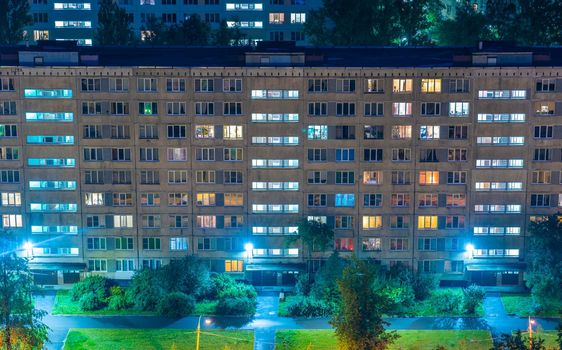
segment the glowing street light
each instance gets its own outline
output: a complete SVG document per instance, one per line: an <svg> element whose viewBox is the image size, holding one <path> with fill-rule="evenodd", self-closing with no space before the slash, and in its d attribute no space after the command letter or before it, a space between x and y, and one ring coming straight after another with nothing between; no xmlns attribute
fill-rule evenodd
<svg viewBox="0 0 562 350"><path fill-rule="evenodd" d="M23 244L23 249L27 258L31 258L33 254L33 245L32 243L28 241Z"/></svg>
<svg viewBox="0 0 562 350"><path fill-rule="evenodd" d="M472 258L473 254L473 252L475 249L474 245L470 243L466 244L465 249L466 253L467 253L469 258Z"/></svg>
<svg viewBox="0 0 562 350"><path fill-rule="evenodd" d="M254 249L254 245L250 242L249 242L245 244L244 247L248 261L252 256L253 250Z"/></svg>

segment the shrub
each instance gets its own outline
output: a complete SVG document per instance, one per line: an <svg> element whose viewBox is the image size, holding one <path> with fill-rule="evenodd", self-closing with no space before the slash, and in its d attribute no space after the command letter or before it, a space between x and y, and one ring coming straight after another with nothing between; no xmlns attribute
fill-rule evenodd
<svg viewBox="0 0 562 350"><path fill-rule="evenodd" d="M382 289L389 301L388 305L385 305L385 312L393 314L399 314L403 313L407 309L414 304L415 300L413 289L410 285L406 284L395 286L390 283Z"/></svg>
<svg viewBox="0 0 562 350"><path fill-rule="evenodd" d="M79 300L78 299L80 309L86 311L92 311L102 309L106 305L104 300L100 298L98 294L94 294L96 293L90 291L82 295Z"/></svg>
<svg viewBox="0 0 562 350"><path fill-rule="evenodd" d="M256 300L246 297L234 297L236 298L229 297L219 299L216 309L217 314L222 315L252 315L255 313L257 304Z"/></svg>
<svg viewBox="0 0 562 350"><path fill-rule="evenodd" d="M92 275L87 277L83 280L74 284L71 291L71 297L72 301L78 301L86 294L90 292L96 295L98 299L103 300L108 296L109 285L110 286L109 280L104 277L96 275Z"/></svg>
<svg viewBox="0 0 562 350"><path fill-rule="evenodd" d="M118 286L114 286L110 288L110 295L108 299L108 309L113 310L121 310L129 308L131 304L129 296L124 289Z"/></svg>
<svg viewBox="0 0 562 350"><path fill-rule="evenodd" d="M310 294L313 284L311 283L309 274L305 273L303 273L298 275L295 287L297 295L307 296L310 295Z"/></svg>
<svg viewBox="0 0 562 350"><path fill-rule="evenodd" d="M287 308L289 315L293 317L327 317L332 315L335 311L335 304L321 300L316 299L312 297L298 297L293 299L290 303Z"/></svg>
<svg viewBox="0 0 562 350"><path fill-rule="evenodd" d="M145 269L143 270L137 271L133 277L130 288L127 290L128 298L133 302L136 309L146 311L154 311L160 300L164 295L164 291L157 282L156 275L156 271Z"/></svg>
<svg viewBox="0 0 562 350"><path fill-rule="evenodd" d="M197 298L202 298L207 295L213 286L208 267L198 259L191 257L187 257L180 260L173 260L168 264L157 270L158 283L164 291L169 292L184 292L182 293L193 295Z"/></svg>
<svg viewBox="0 0 562 350"><path fill-rule="evenodd" d="M439 282L435 275L429 274L417 274L413 279L412 286L416 301L417 300L424 300L431 296L431 294L438 286Z"/></svg>
<svg viewBox="0 0 562 350"><path fill-rule="evenodd" d="M458 292L451 290L446 289L442 290L437 290L433 292L430 298L430 303L433 309L439 313L456 314L460 313L460 307L462 304L462 295Z"/></svg>
<svg viewBox="0 0 562 350"><path fill-rule="evenodd" d="M185 316L190 314L194 311L195 307L195 299L193 296L180 292L172 292L163 297L158 303L157 310L160 315L177 318Z"/></svg>
<svg viewBox="0 0 562 350"><path fill-rule="evenodd" d="M473 314L476 312L476 308L481 305L485 297L485 293L482 287L473 284L463 290L463 305L464 311L468 314Z"/></svg>

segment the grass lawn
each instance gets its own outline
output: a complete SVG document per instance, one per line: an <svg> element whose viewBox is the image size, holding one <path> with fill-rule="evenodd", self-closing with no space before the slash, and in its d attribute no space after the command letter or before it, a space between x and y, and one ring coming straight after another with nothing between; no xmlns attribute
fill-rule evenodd
<svg viewBox="0 0 562 350"><path fill-rule="evenodd" d="M68 334L64 350L154 350L191 350L195 349L196 339L196 332L185 330L160 329L71 329ZM253 331L220 330L201 331L200 344L201 350L253 350Z"/></svg>
<svg viewBox="0 0 562 350"><path fill-rule="evenodd" d="M509 314L513 314L519 316L533 316L556 317L562 317L562 301L557 301L559 302L553 304L558 304L558 308L551 308L544 310L540 313L535 313L533 310L533 303L531 295L528 293L523 294L502 294L501 299L504 305L505 310Z"/></svg>
<svg viewBox="0 0 562 350"><path fill-rule="evenodd" d="M533 332L533 339L540 338L545 340L544 344L547 350L558 350L559 346L557 342L557 331L540 331L538 332ZM528 337L528 332L523 332L522 334L526 337Z"/></svg>
<svg viewBox="0 0 562 350"><path fill-rule="evenodd" d="M298 297L295 296L287 295L286 294L285 300L279 302L278 311L278 316L283 317L291 317L288 312L288 307L291 301Z"/></svg>
<svg viewBox="0 0 562 350"><path fill-rule="evenodd" d="M119 310L111 310L105 309L93 311L84 311L80 309L78 303L71 300L70 290L59 290L56 295L52 313L54 315L93 315L102 316L125 315L154 315L156 312L145 311L141 311L133 309ZM203 301L196 304L194 315L214 315L217 303L217 301Z"/></svg>
<svg viewBox="0 0 562 350"><path fill-rule="evenodd" d="M449 349L489 350L492 346L492 341L491 334L487 331L465 331L443 330L421 331L409 331L397 331L400 336L389 348L391 350L412 350L433 349L438 345L442 345ZM299 349L321 350L336 349L337 341L334 332L330 330L285 330L276 332L276 350L301 350Z"/></svg>

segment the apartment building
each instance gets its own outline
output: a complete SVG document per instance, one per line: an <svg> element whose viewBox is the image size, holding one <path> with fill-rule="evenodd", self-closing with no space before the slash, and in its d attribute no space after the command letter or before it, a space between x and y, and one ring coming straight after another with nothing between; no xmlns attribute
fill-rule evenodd
<svg viewBox="0 0 562 350"><path fill-rule="evenodd" d="M297 220L304 217L329 224L336 233L333 249L345 257L352 254L388 265L402 263L421 273L438 273L443 283L475 282L484 285L517 285L523 283L528 223L559 211L562 206L562 49L502 47L458 48L316 48L262 45L255 48L86 48L46 42L39 46L0 49L0 210L4 234L17 233L19 251L30 258L39 284L58 284L74 282L83 272L100 273L115 279L129 279L136 269L157 267L173 259L193 255L205 259L213 271L232 273L257 285L290 285L303 269L307 255L300 244L286 245L287 237L295 233ZM314 267L331 253L313 252Z"/></svg>
<svg viewBox="0 0 562 350"><path fill-rule="evenodd" d="M321 0L275 0L238 2L227 0L119 0L118 4L130 14L135 35L140 41L143 37L143 29L151 16L161 19L164 24L169 25L179 24L190 16L196 14L216 30L222 20L226 20L229 27L239 27L249 45L264 40L306 42L303 28L308 11L321 6ZM95 40L99 2L86 0L71 3L67 0L30 0L33 23L27 30L28 41L47 40L77 40L79 45L91 46Z"/></svg>

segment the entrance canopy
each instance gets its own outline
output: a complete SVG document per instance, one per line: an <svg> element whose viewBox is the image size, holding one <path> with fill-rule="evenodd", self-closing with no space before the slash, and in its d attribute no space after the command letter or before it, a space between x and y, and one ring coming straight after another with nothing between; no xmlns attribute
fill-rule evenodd
<svg viewBox="0 0 562 350"><path fill-rule="evenodd" d="M248 264L245 271L276 271L280 272L285 271L303 271L305 267L301 264Z"/></svg>
<svg viewBox="0 0 562 350"><path fill-rule="evenodd" d="M467 271L494 271L499 272L504 271L508 271L523 270L525 266L521 263L505 263L503 264L472 264L466 266Z"/></svg>

